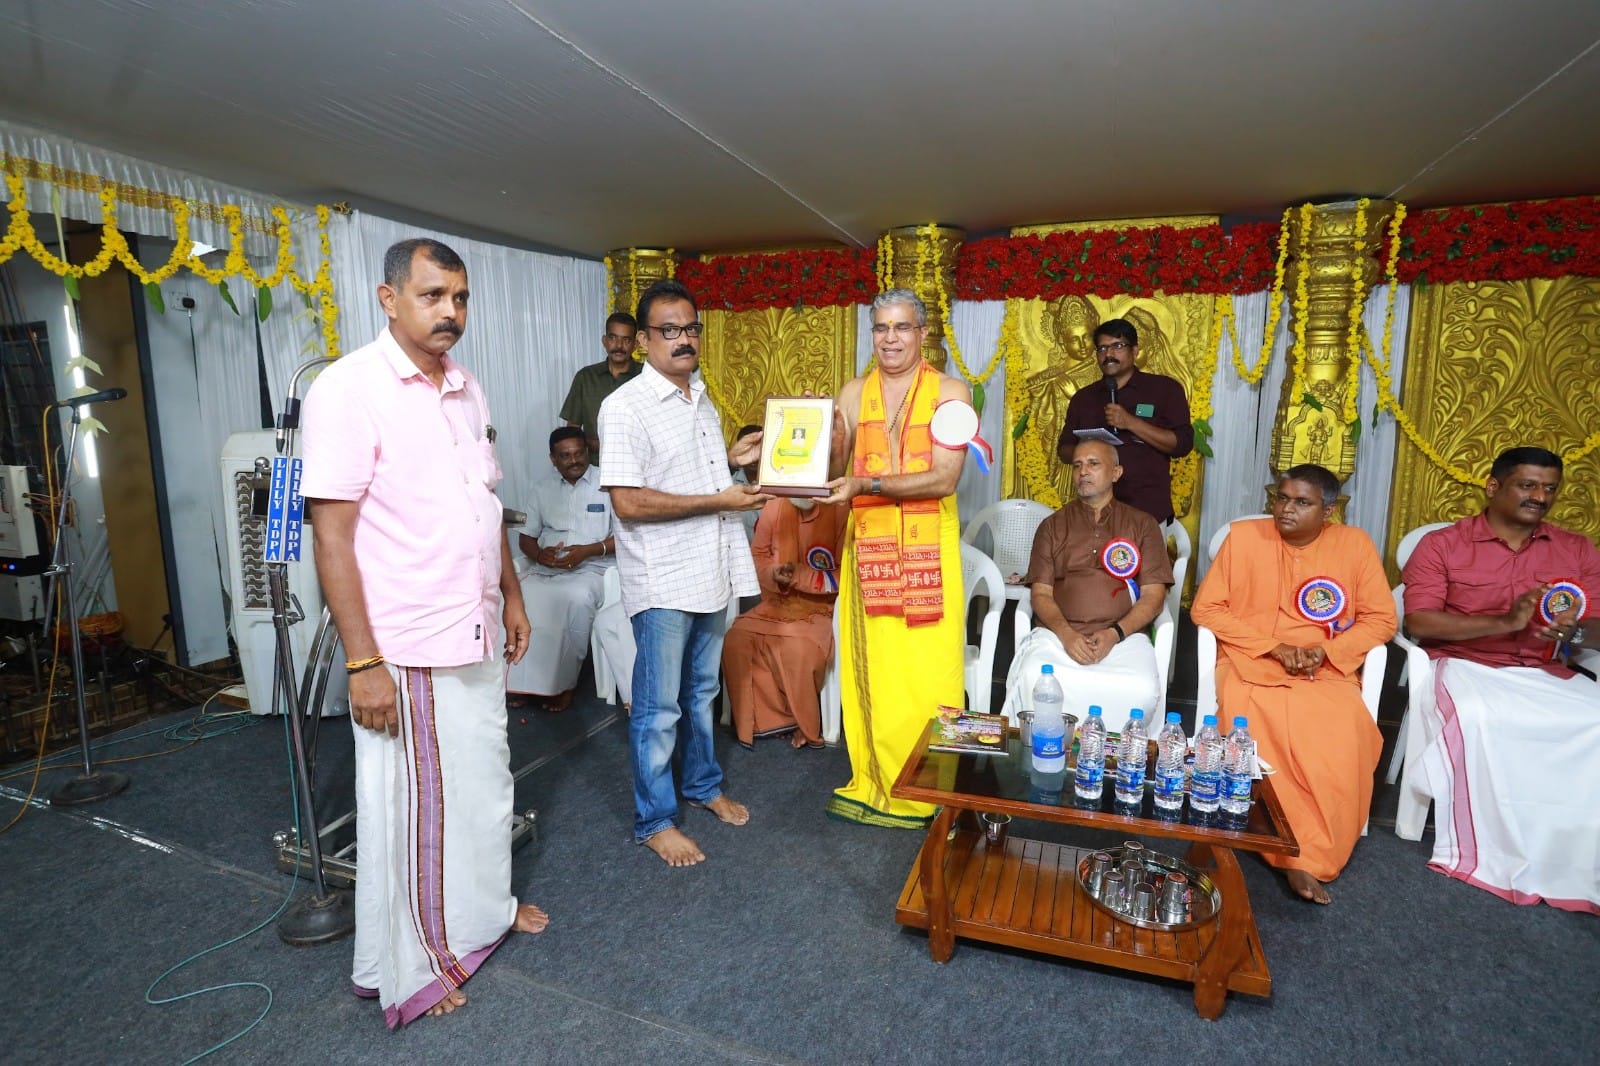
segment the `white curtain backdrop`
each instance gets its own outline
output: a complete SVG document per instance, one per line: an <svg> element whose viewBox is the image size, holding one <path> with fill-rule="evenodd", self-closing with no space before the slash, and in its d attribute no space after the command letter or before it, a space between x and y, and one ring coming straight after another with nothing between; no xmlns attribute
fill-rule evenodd
<svg viewBox="0 0 1600 1066"><path fill-rule="evenodd" d="M1372 426L1372 412L1377 399L1377 378L1363 359L1359 381L1358 414L1362 421L1362 435L1358 446L1356 469L1343 487L1350 498L1345 520L1369 532L1382 557L1389 558L1387 531L1396 448L1399 429L1393 417L1386 411L1379 416L1376 427ZM1401 285L1396 288L1391 377L1396 384L1403 380L1405 341L1409 320L1410 285ZM1388 285L1374 287L1364 310L1364 325L1380 358L1388 290Z"/></svg>

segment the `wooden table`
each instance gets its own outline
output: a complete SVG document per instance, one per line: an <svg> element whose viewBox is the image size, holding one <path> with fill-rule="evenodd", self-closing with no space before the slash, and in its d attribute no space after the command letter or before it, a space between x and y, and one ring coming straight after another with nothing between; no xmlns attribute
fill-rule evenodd
<svg viewBox="0 0 1600 1066"><path fill-rule="evenodd" d="M928 930L931 956L940 963L950 960L957 937L1015 947L1193 983L1196 1011L1207 1020L1221 1016L1228 991L1269 996L1272 981L1234 849L1296 856L1299 849L1267 776L1257 782L1249 816L1201 819L1185 806L1180 821L1156 817L1148 788L1140 806L1126 810L1114 803L1113 765L1107 769L1104 797L1094 804L1074 797L1070 763L1061 794L1046 793L1030 776L1031 760L1013 731L1005 757L927 751L931 724L893 785L893 796L941 805L899 897L895 918L900 924ZM1141 929L1113 917L1089 898L1077 879L1077 862L1095 851L1020 838L1015 819L1002 848L988 846L972 812L980 811L1188 842L1187 862L1207 872L1221 892L1219 917L1195 929L1171 933Z"/></svg>

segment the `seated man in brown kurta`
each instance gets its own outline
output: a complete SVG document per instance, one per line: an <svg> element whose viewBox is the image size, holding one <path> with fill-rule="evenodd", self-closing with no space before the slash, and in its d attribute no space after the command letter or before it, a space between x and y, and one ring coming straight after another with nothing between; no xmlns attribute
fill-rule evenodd
<svg viewBox="0 0 1600 1066"><path fill-rule="evenodd" d="M761 604L737 618L724 639L723 666L736 734L742 744L752 747L755 737L790 733L792 747L822 747L819 693L833 652L832 617L837 590L837 568L849 507L781 497L766 504L758 520L751 549L762 590Z"/></svg>

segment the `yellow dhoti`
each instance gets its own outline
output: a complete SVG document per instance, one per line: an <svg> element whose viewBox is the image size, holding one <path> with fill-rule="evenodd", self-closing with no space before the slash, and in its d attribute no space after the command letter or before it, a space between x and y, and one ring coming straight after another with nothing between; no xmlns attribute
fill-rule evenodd
<svg viewBox="0 0 1600 1066"><path fill-rule="evenodd" d="M839 659L844 733L851 761L852 777L848 784L834 793L827 808L829 815L864 824L903 828L924 828L936 809L930 804L890 798L889 791L938 705L964 706L965 602L961 565L959 519L954 495L939 500L939 553L945 609L939 621L910 627L903 616L865 615L853 540L848 547L841 567Z"/></svg>

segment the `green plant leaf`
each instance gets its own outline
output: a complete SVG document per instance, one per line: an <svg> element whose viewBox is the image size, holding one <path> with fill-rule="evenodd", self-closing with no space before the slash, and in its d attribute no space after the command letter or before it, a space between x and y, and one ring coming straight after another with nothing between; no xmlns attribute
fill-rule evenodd
<svg viewBox="0 0 1600 1066"><path fill-rule="evenodd" d="M272 312L272 298L270 289L264 286L259 286L257 292L257 311L258 321L264 323Z"/></svg>
<svg viewBox="0 0 1600 1066"><path fill-rule="evenodd" d="M225 280L218 282L218 288L219 294L223 300L236 316L241 315Z"/></svg>
<svg viewBox="0 0 1600 1066"><path fill-rule="evenodd" d="M1352 445L1358 444L1361 438L1362 432L1362 421L1358 418L1351 422L1348 428L1349 439Z"/></svg>
<svg viewBox="0 0 1600 1066"><path fill-rule="evenodd" d="M1012 433L1013 440L1020 439L1027 429L1029 422L1029 412L1024 412L1022 416L1018 419L1013 428Z"/></svg>
<svg viewBox="0 0 1600 1066"><path fill-rule="evenodd" d="M1198 453L1206 458L1214 458L1214 453L1208 442L1202 438L1197 438L1194 444L1194 450Z"/></svg>
<svg viewBox="0 0 1600 1066"><path fill-rule="evenodd" d="M1309 391L1303 391L1301 398L1301 403L1317 411L1324 411L1324 405L1314 394Z"/></svg>
<svg viewBox="0 0 1600 1066"><path fill-rule="evenodd" d="M1372 412L1371 421L1371 426L1376 430L1382 408L1381 402L1375 402Z"/></svg>
<svg viewBox="0 0 1600 1066"><path fill-rule="evenodd" d="M981 417L983 411L986 398L986 392L981 382L975 383L972 387L972 402L975 409Z"/></svg>
<svg viewBox="0 0 1600 1066"><path fill-rule="evenodd" d="M1202 418L1194 420L1193 427L1197 435L1207 438L1214 436L1214 431L1208 420Z"/></svg>
<svg viewBox="0 0 1600 1066"><path fill-rule="evenodd" d="M66 293L74 302L81 300L79 281L76 277L69 274L62 277L63 282Z"/></svg>
<svg viewBox="0 0 1600 1066"><path fill-rule="evenodd" d="M147 301L156 312L164 314L166 309L164 299L158 284L151 282L144 286Z"/></svg>

